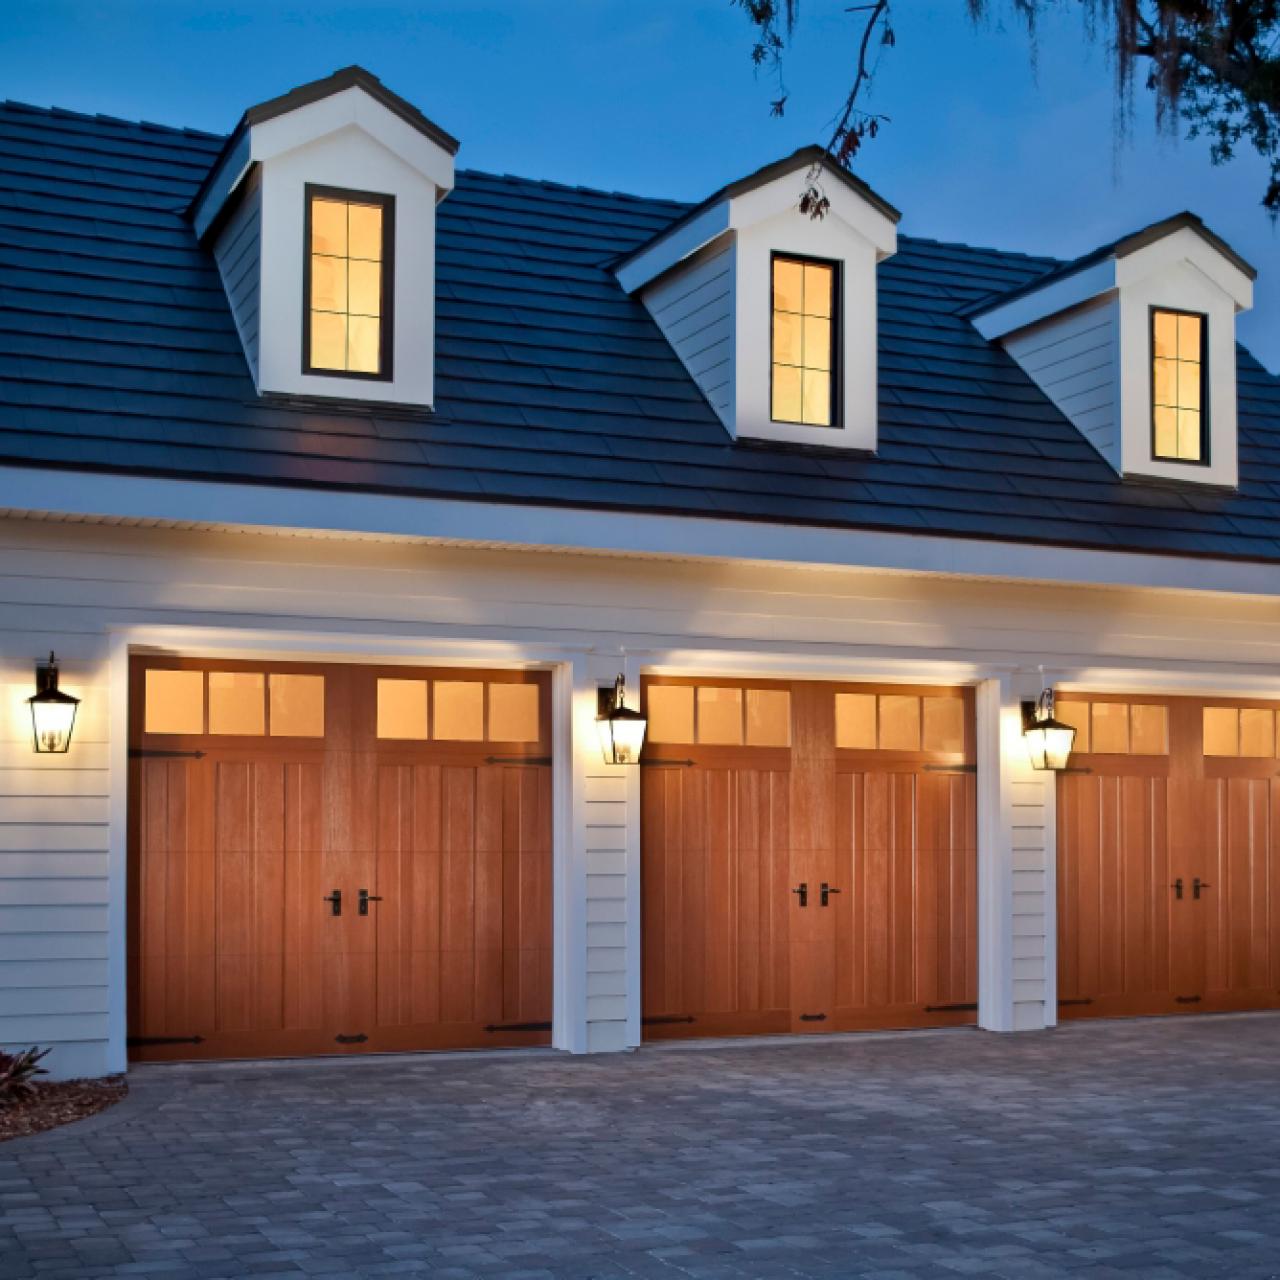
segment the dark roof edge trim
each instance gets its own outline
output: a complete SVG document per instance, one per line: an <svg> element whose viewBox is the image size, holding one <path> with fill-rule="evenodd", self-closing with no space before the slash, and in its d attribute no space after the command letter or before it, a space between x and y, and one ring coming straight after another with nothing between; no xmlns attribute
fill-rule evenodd
<svg viewBox="0 0 1280 1280"><path fill-rule="evenodd" d="M1182 229L1191 229L1252 281L1257 281L1258 271L1225 241L1208 227L1199 216L1189 211L1182 211L1068 262L1010 291L980 301L956 312L967 317L979 316L1034 293L1049 284L1060 281L1111 258L1119 259L1130 255Z"/></svg>
<svg viewBox="0 0 1280 1280"><path fill-rule="evenodd" d="M226 158L233 150L246 131L256 124L260 124L353 87L361 88L382 105L452 155L456 155L460 145L459 141L435 124L416 107L384 86L381 81L363 68L354 65L339 70L327 77L297 87L285 94L248 108L229 135L187 207L186 216L191 219L217 177Z"/></svg>
<svg viewBox="0 0 1280 1280"><path fill-rule="evenodd" d="M700 202L692 206L678 218L639 246L616 259L610 266L615 272L722 200L734 198L764 185L805 164L822 164L824 172L832 174L896 225L902 218L901 212L855 175L832 162L824 148L815 144L810 144L741 178L724 186Z"/></svg>
<svg viewBox="0 0 1280 1280"><path fill-rule="evenodd" d="M340 69L322 79L307 83L273 99L248 108L243 116L242 125L249 126L262 123L353 87L359 87L411 126L455 156L460 142L428 118L415 106L389 89L376 77L357 64Z"/></svg>

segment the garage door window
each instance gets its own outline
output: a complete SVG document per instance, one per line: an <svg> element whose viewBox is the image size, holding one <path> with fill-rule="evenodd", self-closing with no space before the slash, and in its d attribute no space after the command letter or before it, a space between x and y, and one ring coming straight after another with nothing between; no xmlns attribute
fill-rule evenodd
<svg viewBox="0 0 1280 1280"><path fill-rule="evenodd" d="M661 685L649 684L645 693L649 740L656 744L688 744L785 748L790 746L790 694L787 690L708 685Z"/></svg>
<svg viewBox="0 0 1280 1280"><path fill-rule="evenodd" d="M376 682L377 738L387 740L422 741L533 743L541 740L541 710L539 686L531 683L380 678Z"/></svg>
<svg viewBox="0 0 1280 1280"><path fill-rule="evenodd" d="M852 750L890 750L916 752L960 753L964 751L964 702L962 698L948 695L925 695L837 693L835 697L837 748Z"/></svg>
<svg viewBox="0 0 1280 1280"><path fill-rule="evenodd" d="M1102 701L1060 701L1055 704L1055 716L1076 729L1074 751L1078 753L1152 755L1168 754L1168 709L1165 705Z"/></svg>
<svg viewBox="0 0 1280 1280"><path fill-rule="evenodd" d="M1272 708L1208 707L1203 708L1203 751L1206 756L1225 757L1270 758L1277 756L1276 719Z"/></svg>

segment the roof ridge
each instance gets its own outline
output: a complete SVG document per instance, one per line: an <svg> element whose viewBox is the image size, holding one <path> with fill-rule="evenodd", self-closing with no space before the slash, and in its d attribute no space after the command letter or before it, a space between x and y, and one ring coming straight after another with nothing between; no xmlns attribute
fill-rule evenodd
<svg viewBox="0 0 1280 1280"><path fill-rule="evenodd" d="M226 135L184 126L173 126L145 120L130 120L101 113L86 113L58 106L44 106L12 99L5 99L0 102L0 108L40 115L57 119L68 119L185 136L221 141Z"/></svg>
<svg viewBox="0 0 1280 1280"><path fill-rule="evenodd" d="M660 203L689 208L695 202L671 197L649 195L581 184L565 183L550 179L535 178L506 172L500 173L482 169L466 168L457 170L457 176L463 176L544 188L568 193L604 196L615 199L647 204Z"/></svg>

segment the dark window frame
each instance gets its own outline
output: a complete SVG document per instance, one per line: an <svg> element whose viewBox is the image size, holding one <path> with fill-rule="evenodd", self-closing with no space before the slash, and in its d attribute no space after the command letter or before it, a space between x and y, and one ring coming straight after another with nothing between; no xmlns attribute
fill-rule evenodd
<svg viewBox="0 0 1280 1280"><path fill-rule="evenodd" d="M306 183L304 189L303 279L302 302L302 373L306 375L386 382L393 381L395 218L395 195ZM356 204L376 205L382 209L382 246L379 331L379 369L375 372L339 370L313 366L310 357L311 342L312 248L312 208L316 198L340 200Z"/></svg>
<svg viewBox="0 0 1280 1280"><path fill-rule="evenodd" d="M1210 426L1208 336L1209 332L1209 318L1208 313L1160 305L1150 305L1149 310L1148 337L1148 361L1150 436L1151 461L1182 466L1210 467L1211 463L1211 437ZM1155 342L1155 321L1157 314L1195 317L1201 321L1200 344L1200 457L1196 459L1184 459L1158 454L1156 446Z"/></svg>
<svg viewBox="0 0 1280 1280"><path fill-rule="evenodd" d="M843 399L842 394L843 372L840 354L842 347L842 324L843 262L811 255L775 250L770 254L770 296L769 319L770 341L769 396L770 423L822 431L841 429L843 425ZM774 372L776 364L774 346L775 284L775 263L782 261L825 266L832 270L831 348L829 358L831 421L827 424L808 423L787 419L777 419L773 415Z"/></svg>

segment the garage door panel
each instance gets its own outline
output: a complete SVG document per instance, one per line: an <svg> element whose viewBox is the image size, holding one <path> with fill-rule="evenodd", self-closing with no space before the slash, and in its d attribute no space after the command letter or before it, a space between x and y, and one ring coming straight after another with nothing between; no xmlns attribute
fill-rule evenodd
<svg viewBox="0 0 1280 1280"><path fill-rule="evenodd" d="M786 1006L778 994L787 970L786 937L788 776L783 772L727 767L689 768L653 768L645 780L643 817L645 837L642 893L645 945L642 949L644 1014L647 1018L696 1017L705 1034L708 1016L741 1020Z"/></svg>
<svg viewBox="0 0 1280 1280"><path fill-rule="evenodd" d="M790 752L770 751L770 760L790 766L750 768L751 748L709 748L696 741L698 717L681 722L690 746L663 741L650 762L687 750L697 758L692 769L649 768L642 775L643 1005L647 1035L747 1033L785 1029L801 1032L970 1020L976 993L976 842L973 776L954 771L967 767L957 746L972 745L971 700L958 691L885 692L888 711L875 689L798 682L785 686L791 711ZM925 696L959 704L961 714L929 704L931 746L924 750L919 708ZM837 697L852 688L843 708L845 747L836 747ZM681 1031L660 1024L680 1013L695 1019ZM944 756L934 741L939 723L950 733ZM937 1003L967 1007L939 1014L924 1008Z"/></svg>
<svg viewBox="0 0 1280 1280"><path fill-rule="evenodd" d="M1277 944L1275 733L1255 733L1259 721L1273 724L1270 708L1227 700L1167 698L1168 755L1075 754L1072 767L1087 772L1058 775L1059 977L1064 1016L1106 1016L1274 1006L1280 1003L1275 960ZM1126 701L1123 695L1108 695L1112 716Z"/></svg>
<svg viewBox="0 0 1280 1280"><path fill-rule="evenodd" d="M485 763L489 745L378 739L373 700L378 680L366 669L320 667L325 682L324 739L164 738L159 747L191 759L149 759L136 698L133 729L140 756L131 811L131 1038L142 1057L246 1056L545 1042L551 1014L551 772L547 766ZM502 752L534 757L546 744L503 743ZM396 670L428 684L436 673ZM343 893L339 916L327 899L338 888ZM547 682L538 676L539 698L545 711ZM522 1029L488 1031L514 1020ZM370 894L365 912L360 911L360 889Z"/></svg>
<svg viewBox="0 0 1280 1280"><path fill-rule="evenodd" d="M1231 778L1211 781L1212 808L1217 817L1215 846L1211 847L1213 866L1202 877L1210 887L1203 889L1207 960L1206 987L1211 992L1262 989L1272 986L1269 879L1275 862L1272 832L1273 781L1260 778Z"/></svg>

